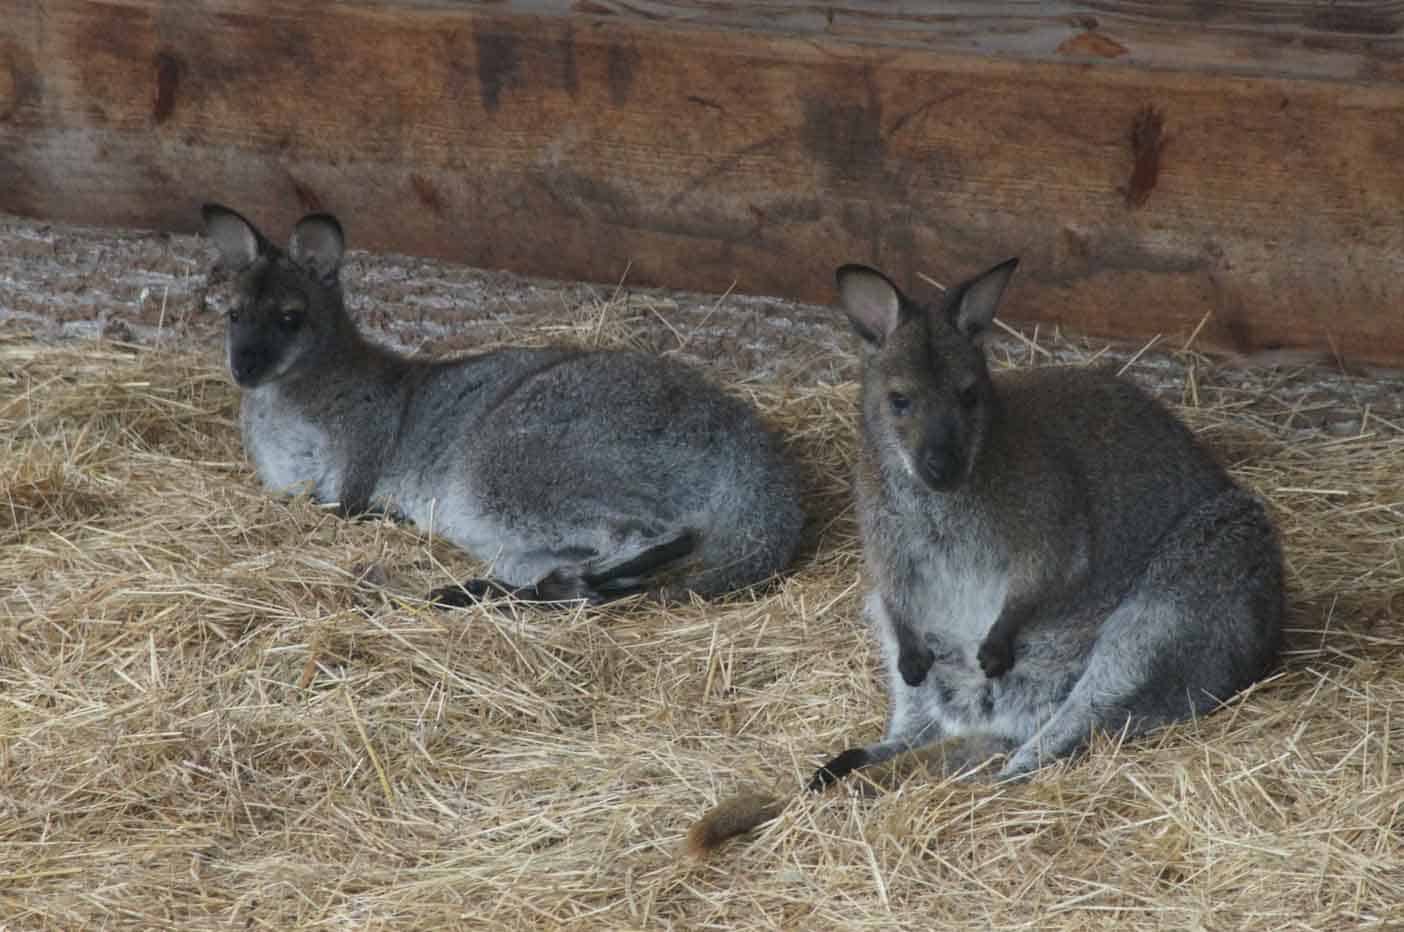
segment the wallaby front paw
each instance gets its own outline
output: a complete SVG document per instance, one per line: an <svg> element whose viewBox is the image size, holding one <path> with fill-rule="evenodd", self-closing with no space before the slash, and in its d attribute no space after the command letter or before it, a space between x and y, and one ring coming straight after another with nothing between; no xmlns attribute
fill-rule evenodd
<svg viewBox="0 0 1404 932"><path fill-rule="evenodd" d="M844 751L817 770L807 785L808 792L820 792L829 786L867 763L868 755L864 748L853 748Z"/></svg>
<svg viewBox="0 0 1404 932"><path fill-rule="evenodd" d="M998 678L1010 670L1014 664L1013 644L1011 639L1001 639L987 638L981 645L977 653L977 660L987 678Z"/></svg>
<svg viewBox="0 0 1404 932"><path fill-rule="evenodd" d="M441 607L468 607L478 605L488 599L510 594L508 590L488 579L469 579L462 583L431 590L426 600Z"/></svg>
<svg viewBox="0 0 1404 932"><path fill-rule="evenodd" d="M923 682L935 661L935 653L925 646L911 650L903 649L899 655L898 664L899 673L907 685L911 687L919 686Z"/></svg>
<svg viewBox="0 0 1404 932"><path fill-rule="evenodd" d="M980 662L980 668L989 679L997 679L1014 668L1014 642L1010 639L996 639L987 636L976 655L976 660Z"/></svg>

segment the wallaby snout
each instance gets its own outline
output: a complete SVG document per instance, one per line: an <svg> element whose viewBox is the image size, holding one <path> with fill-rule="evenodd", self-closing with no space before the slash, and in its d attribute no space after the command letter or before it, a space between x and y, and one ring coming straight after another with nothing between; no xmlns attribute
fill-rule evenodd
<svg viewBox="0 0 1404 932"><path fill-rule="evenodd" d="M944 491L954 488L968 474L967 458L963 448L962 431L955 417L943 414L930 420L926 426L925 438L915 455L918 476L934 491Z"/></svg>
<svg viewBox="0 0 1404 932"><path fill-rule="evenodd" d="M246 346L237 348L231 347L229 361L231 373L236 383L241 387L247 388L256 386L270 369L270 354L261 347Z"/></svg>

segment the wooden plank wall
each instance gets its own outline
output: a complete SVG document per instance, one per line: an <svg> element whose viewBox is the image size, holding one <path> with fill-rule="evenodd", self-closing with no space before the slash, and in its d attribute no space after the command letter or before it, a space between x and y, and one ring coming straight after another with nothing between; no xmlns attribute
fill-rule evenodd
<svg viewBox="0 0 1404 932"><path fill-rule="evenodd" d="M830 301L832 267L847 260L875 263L906 283L925 273L948 281L1014 253L1025 259L1007 315L1130 340L1185 337L1206 317L1200 345L1237 351L1301 347L1364 362L1404 362L1404 3L1283 3L1264 21L1265 3L933 4L741 4L536 0L487 4L402 0L305 4L288 0L14 0L0 23L0 211L58 220L193 231L202 200L224 200L280 234L304 210L334 210L358 247L447 257L531 274L678 287Z"/></svg>

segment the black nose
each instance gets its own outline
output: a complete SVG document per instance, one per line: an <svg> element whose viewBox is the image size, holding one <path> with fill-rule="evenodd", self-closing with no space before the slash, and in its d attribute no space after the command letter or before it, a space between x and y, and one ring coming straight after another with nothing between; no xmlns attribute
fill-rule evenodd
<svg viewBox="0 0 1404 932"><path fill-rule="evenodd" d="M924 452L921 462L921 469L923 477L930 486L936 489L946 489L954 485L959 478L960 468L959 459L954 449L945 445L938 447L928 447Z"/></svg>
<svg viewBox="0 0 1404 932"><path fill-rule="evenodd" d="M255 349L246 347L237 350L232 354L231 365L232 374L236 382L244 384L257 377L263 367L262 354Z"/></svg>

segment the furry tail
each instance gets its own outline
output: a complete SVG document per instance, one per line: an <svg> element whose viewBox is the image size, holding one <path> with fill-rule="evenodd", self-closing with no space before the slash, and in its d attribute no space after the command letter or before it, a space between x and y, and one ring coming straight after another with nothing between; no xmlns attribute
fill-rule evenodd
<svg viewBox="0 0 1404 932"><path fill-rule="evenodd" d="M731 838L744 834L777 817L784 808L787 801L772 794L753 792L744 792L720 803L701 816L688 832L686 840L686 852L695 859L704 858Z"/></svg>
<svg viewBox="0 0 1404 932"><path fill-rule="evenodd" d="M649 578L667 566L691 554L698 545L697 534L691 530L684 530L676 536L651 547L621 563L594 571L583 576L584 582L597 592L616 598L642 591L649 587Z"/></svg>
<svg viewBox="0 0 1404 932"><path fill-rule="evenodd" d="M853 772L862 777L855 790L867 794L891 791L909 780L980 779L989 779L1005 755L1013 750L1014 743L1004 737L974 735L950 738L921 747L908 749L867 766L863 749L851 749L818 769L804 793L820 793L831 784ZM686 852L695 859L702 859L732 838L742 835L779 816L790 799L770 793L747 791L721 802L700 817L686 835Z"/></svg>

